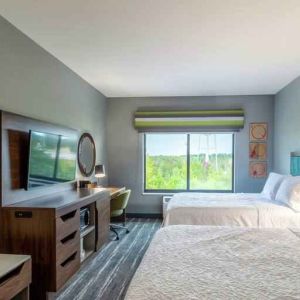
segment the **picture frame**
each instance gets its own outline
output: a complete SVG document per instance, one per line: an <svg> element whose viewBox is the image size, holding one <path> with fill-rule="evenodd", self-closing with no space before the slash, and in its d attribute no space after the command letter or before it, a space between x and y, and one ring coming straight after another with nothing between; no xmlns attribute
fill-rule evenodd
<svg viewBox="0 0 300 300"><path fill-rule="evenodd" d="M268 156L267 148L267 144L265 143L250 142L249 145L249 159L252 160L258 160L263 161L267 160Z"/></svg>
<svg viewBox="0 0 300 300"><path fill-rule="evenodd" d="M263 161L251 161L249 164L249 173L251 177L258 178L263 178L267 177L267 162Z"/></svg>
<svg viewBox="0 0 300 300"><path fill-rule="evenodd" d="M260 122L258 123L250 123L249 136L250 134L250 142L266 142L268 138L268 124L264 122Z"/></svg>

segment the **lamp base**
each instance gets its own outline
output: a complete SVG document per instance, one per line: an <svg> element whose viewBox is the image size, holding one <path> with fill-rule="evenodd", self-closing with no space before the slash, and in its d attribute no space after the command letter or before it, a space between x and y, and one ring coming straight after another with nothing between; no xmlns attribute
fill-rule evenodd
<svg viewBox="0 0 300 300"><path fill-rule="evenodd" d="M97 178L97 188L102 188L103 187L100 183L100 178Z"/></svg>

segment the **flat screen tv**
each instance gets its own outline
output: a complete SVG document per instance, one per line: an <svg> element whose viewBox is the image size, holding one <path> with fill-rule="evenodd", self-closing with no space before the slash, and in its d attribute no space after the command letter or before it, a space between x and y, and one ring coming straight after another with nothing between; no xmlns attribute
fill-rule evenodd
<svg viewBox="0 0 300 300"><path fill-rule="evenodd" d="M53 134L34 131L30 131L30 141L28 165L28 170L27 189L51 185L59 183L68 182L75 180L76 172L77 142L77 138Z"/></svg>

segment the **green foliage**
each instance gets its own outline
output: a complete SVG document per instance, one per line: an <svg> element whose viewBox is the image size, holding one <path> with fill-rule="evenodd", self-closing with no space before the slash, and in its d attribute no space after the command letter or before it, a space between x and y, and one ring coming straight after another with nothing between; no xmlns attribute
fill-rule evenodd
<svg viewBox="0 0 300 300"><path fill-rule="evenodd" d="M187 173L186 166L186 156L162 156L164 155L156 156L146 156L146 189L187 189L186 182Z"/></svg>
<svg viewBox="0 0 300 300"><path fill-rule="evenodd" d="M232 156L227 154L219 154L216 156L215 154L209 156L209 161L206 165L205 160L205 155L195 155L191 156L190 167L191 172L190 177L190 189L217 190L232 190Z"/></svg>
<svg viewBox="0 0 300 300"><path fill-rule="evenodd" d="M232 190L232 156L228 154L209 155L208 162L205 162L205 155L190 155L190 190ZM153 156L147 155L146 160L146 189L161 190L166 190L187 189L187 161L186 156Z"/></svg>

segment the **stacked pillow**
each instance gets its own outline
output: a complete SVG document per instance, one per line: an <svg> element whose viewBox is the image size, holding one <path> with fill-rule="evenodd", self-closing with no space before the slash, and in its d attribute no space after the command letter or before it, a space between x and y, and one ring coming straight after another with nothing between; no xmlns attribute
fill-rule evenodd
<svg viewBox="0 0 300 300"><path fill-rule="evenodd" d="M270 173L268 178L265 184L264 188L262 192L263 196L270 200L275 200L277 192L279 189L281 184L284 180L287 177L285 176L280 174L274 173Z"/></svg>
<svg viewBox="0 0 300 300"><path fill-rule="evenodd" d="M287 205L293 209L298 212L300 212L300 176L293 176L295 177L288 176L290 177L285 177L280 186L276 195L275 200L276 201L285 203Z"/></svg>
<svg viewBox="0 0 300 300"><path fill-rule="evenodd" d="M275 173L270 173L263 190L262 193L263 196L270 200L274 200L285 204L296 211L300 213L300 176L287 176Z"/></svg>

